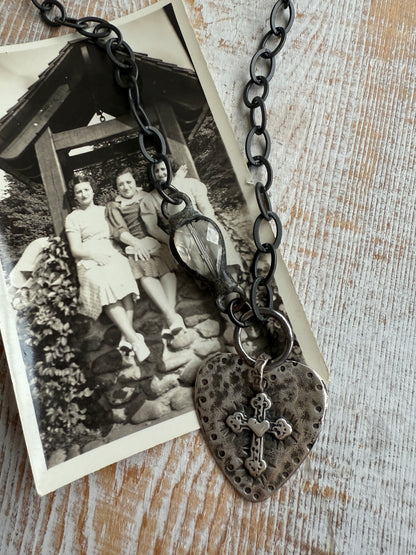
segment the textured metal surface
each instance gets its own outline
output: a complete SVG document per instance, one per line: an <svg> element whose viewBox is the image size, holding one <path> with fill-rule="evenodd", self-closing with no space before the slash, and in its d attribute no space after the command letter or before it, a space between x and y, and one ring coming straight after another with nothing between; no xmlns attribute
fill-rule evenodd
<svg viewBox="0 0 416 555"><path fill-rule="evenodd" d="M326 385L315 372L303 364L289 360L279 364L270 364L265 369L263 377L264 391L259 392L252 382L252 369L238 355L218 353L209 358L199 370L195 386L195 403L202 431L217 462L234 487L247 499L254 502L265 500L284 484L297 469L308 454L319 434L326 406Z"/></svg>

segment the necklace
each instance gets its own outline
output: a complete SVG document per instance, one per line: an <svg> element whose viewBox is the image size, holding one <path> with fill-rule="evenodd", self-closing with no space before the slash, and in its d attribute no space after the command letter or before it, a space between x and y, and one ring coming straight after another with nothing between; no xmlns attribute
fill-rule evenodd
<svg viewBox="0 0 416 555"><path fill-rule="evenodd" d="M233 486L249 501L261 501L273 494L296 470L308 454L319 434L326 406L326 386L317 373L302 363L290 359L295 336L287 316L274 308L276 290L272 284L277 264L277 252L282 236L282 226L279 218L272 208L269 192L273 179L273 171L268 160L271 146L267 127L266 102L269 92L269 84L275 72L275 58L283 47L294 20L295 12L292 0L278 0L271 11L270 25L250 63L250 79L244 88L243 100L250 113L251 128L246 138L245 149L249 168L254 176L265 172L265 178L256 180L255 191L259 213L253 225L253 238L256 249L251 266L252 284L247 293L227 269L225 243L221 230L215 221L196 210L189 196L177 188L167 151L167 142L163 133L153 125L143 106L138 81L140 76L134 53L116 26L103 19L92 16L77 18L68 17L64 6L57 0L32 0L46 24L72 28L104 50L113 64L116 83L126 91L131 113L137 123L140 151L149 164L150 181L161 197L161 211L169 222L171 250L177 261L198 279L206 280L212 287L218 309L229 318L234 326L234 344L237 354L219 353L208 358L198 372L195 385L195 405L202 431L214 457ZM264 336L264 353L249 353L243 341L243 333L247 331ZM261 230L265 222L274 227L273 240L263 240ZM257 73L257 67L266 66L265 74ZM255 147L260 148L261 154L254 154Z"/></svg>

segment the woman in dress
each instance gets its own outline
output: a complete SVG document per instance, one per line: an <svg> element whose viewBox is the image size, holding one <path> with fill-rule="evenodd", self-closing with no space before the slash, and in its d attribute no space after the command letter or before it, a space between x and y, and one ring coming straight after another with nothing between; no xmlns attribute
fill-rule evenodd
<svg viewBox="0 0 416 555"><path fill-rule="evenodd" d="M84 176L76 176L69 185L69 191L77 208L68 215L65 222L65 228L71 252L76 261L78 277L80 285L79 298L80 304L79 313L96 320L103 310L121 331L123 341L130 344L139 362L147 358L149 352L142 335L135 332L133 325L134 300L139 297L139 292L128 261L115 247L111 239L110 229L105 216L105 207L96 205L94 201L94 193L92 180Z"/></svg>
<svg viewBox="0 0 416 555"><path fill-rule="evenodd" d="M113 236L124 245L135 278L140 280L140 284L150 298L160 310L164 316L168 327L162 331L162 335L167 338L176 335L186 328L182 318L176 311L177 280L174 271L177 266L166 244L167 240L163 242L150 236L144 224L140 214L141 204L148 194L138 187L131 167L122 167L115 176L116 186L118 194L114 201L108 203L106 213Z"/></svg>
<svg viewBox="0 0 416 555"><path fill-rule="evenodd" d="M188 170L186 165L181 165L173 177L171 184L179 191L186 194L189 198L194 208L206 217L212 220L218 225L226 245L226 256L228 272L237 277L243 265L240 256L237 252L229 235L222 223L218 220L213 207L209 199L206 185L197 179L187 177ZM153 183L150 171L151 164L149 164L148 170L150 189L141 205L141 216L148 232L151 236L163 243L167 243L170 239L165 230L168 226L168 222L161 209L161 198ZM187 248L187 233L182 234L177 231L175 237L176 247L182 258L189 266L203 274L207 272L205 264L195 248ZM156 182L165 183L169 173L163 160L154 165L153 171ZM212 226L206 225L204 242L207 243L206 238L210 238L210 247L214 256L217 240L217 233ZM169 206L169 214L173 215L184 209L183 202L177 206ZM201 223L199 229L205 229ZM191 245L195 244L191 241Z"/></svg>

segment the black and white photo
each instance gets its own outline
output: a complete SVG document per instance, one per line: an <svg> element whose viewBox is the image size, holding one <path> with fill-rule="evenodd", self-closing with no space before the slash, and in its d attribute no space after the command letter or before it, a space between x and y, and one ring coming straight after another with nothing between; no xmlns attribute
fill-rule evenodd
<svg viewBox="0 0 416 555"><path fill-rule="evenodd" d="M125 91L118 85L106 53L87 40L72 36L0 51L0 79L8 87L0 102L0 257L2 269L2 331L38 492L43 494L110 463L198 428L192 393L196 371L209 354L233 350L233 329L226 317L219 312L205 279L194 280L173 257L169 248L169 226L158 195L149 178L149 165L140 150L137 122L131 116ZM204 230L218 254L218 232L224 237L229 273L241 282L247 279L252 251L249 241L253 224L244 185L247 171L238 150L180 1L160 3L118 22L128 43L132 46L138 67L141 100L152 125L164 132L173 173L172 184L189 197L197 210L218 224ZM203 259L176 233L176 248L201 275L205 274ZM284 274L280 295L292 296L290 281ZM166 166L163 161L155 167L155 178L166 179ZM306 353L298 335L298 357ZM316 358L314 341L309 336L309 350Z"/></svg>

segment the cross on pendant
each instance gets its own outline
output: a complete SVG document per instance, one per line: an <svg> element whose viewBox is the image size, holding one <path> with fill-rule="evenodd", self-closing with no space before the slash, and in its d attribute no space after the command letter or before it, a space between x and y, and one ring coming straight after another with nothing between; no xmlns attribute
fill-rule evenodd
<svg viewBox="0 0 416 555"><path fill-rule="evenodd" d="M250 450L250 456L245 461L245 466L250 474L254 477L260 476L267 469L267 464L263 457L263 438L266 433L271 433L280 441L291 435L293 430L291 425L286 419L282 417L273 422L267 419L266 414L267 410L271 407L271 401L266 393L261 392L251 399L250 403L254 410L254 416L250 418L240 410L227 417L226 423L234 433L238 434L245 430L250 430L253 432Z"/></svg>

